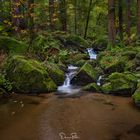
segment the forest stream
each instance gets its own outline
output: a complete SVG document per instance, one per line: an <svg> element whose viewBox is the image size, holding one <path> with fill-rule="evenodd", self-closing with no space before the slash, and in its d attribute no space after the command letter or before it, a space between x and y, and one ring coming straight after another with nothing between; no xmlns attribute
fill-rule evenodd
<svg viewBox="0 0 140 140"><path fill-rule="evenodd" d="M62 140L60 139L67 140L75 139L86 140L133 140L131 139L140 140L140 121L139 117L140 113L136 107L134 107L131 97L120 97L116 96L93 93L86 93L82 96L77 98L60 98L54 94L34 96L18 95L14 95L9 99L2 100L0 103L1 104L0 113L0 136L2 140Z"/></svg>

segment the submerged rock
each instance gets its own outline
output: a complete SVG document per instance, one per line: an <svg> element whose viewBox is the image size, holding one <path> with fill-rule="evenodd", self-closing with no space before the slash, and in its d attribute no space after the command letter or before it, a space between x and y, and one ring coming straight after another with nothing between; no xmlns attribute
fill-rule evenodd
<svg viewBox="0 0 140 140"><path fill-rule="evenodd" d="M137 79L133 74L129 73L122 73L114 72L116 73L112 73L109 77L105 84L101 87L103 93L107 93L119 95L128 96L132 95L135 91L137 86Z"/></svg>
<svg viewBox="0 0 140 140"><path fill-rule="evenodd" d="M84 64L81 68L77 74L71 81L72 84L80 86L84 86L90 83L96 82L99 76L98 71L97 73L97 69L96 71L92 66L92 65L87 62L87 63Z"/></svg>
<svg viewBox="0 0 140 140"><path fill-rule="evenodd" d="M46 92L50 92L56 90L57 87L53 80L50 77L45 67L41 65L42 64L34 60L30 60L22 56L16 55L7 60L6 67L6 76L12 84L15 92L22 93L35 93Z"/></svg>

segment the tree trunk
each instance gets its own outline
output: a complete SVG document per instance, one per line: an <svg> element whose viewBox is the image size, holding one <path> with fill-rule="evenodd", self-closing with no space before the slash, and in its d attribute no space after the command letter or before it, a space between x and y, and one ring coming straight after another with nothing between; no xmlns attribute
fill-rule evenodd
<svg viewBox="0 0 140 140"><path fill-rule="evenodd" d="M120 39L123 40L123 13L122 4L122 0L118 0L118 9L119 7L118 11L119 23L119 28L118 28Z"/></svg>
<svg viewBox="0 0 140 140"><path fill-rule="evenodd" d="M19 8L20 4L19 6L20 1L18 0L12 0L12 4L11 8L12 14L12 23L15 33L18 34L20 30L20 26L19 28L20 24L20 16L19 18L20 14L20 9Z"/></svg>
<svg viewBox="0 0 140 140"><path fill-rule="evenodd" d="M115 44L116 31L115 24L115 0L108 0L108 19L109 21L108 25L109 39L109 44L112 46L116 45Z"/></svg>
<svg viewBox="0 0 140 140"><path fill-rule="evenodd" d="M61 27L62 25L61 30L66 32L67 30L67 11L66 0L59 0L59 5L60 17Z"/></svg>
<svg viewBox="0 0 140 140"><path fill-rule="evenodd" d="M87 36L88 27L89 23L90 15L92 4L92 0L90 0L88 11L86 23L85 30L84 38L88 37Z"/></svg>
<svg viewBox="0 0 140 140"><path fill-rule="evenodd" d="M33 17L34 11L34 0L28 0L28 23L29 35L30 39L29 44L30 47L32 44L32 43L34 36L34 15Z"/></svg>
<svg viewBox="0 0 140 140"><path fill-rule="evenodd" d="M75 7L74 12L75 16L74 21L75 19L75 34L77 34L77 0L75 0Z"/></svg>
<svg viewBox="0 0 140 140"><path fill-rule="evenodd" d="M140 39L140 0L137 0L137 35Z"/></svg>
<svg viewBox="0 0 140 140"><path fill-rule="evenodd" d="M50 27L51 31L54 31L54 0L49 0L49 13Z"/></svg>
<svg viewBox="0 0 140 140"><path fill-rule="evenodd" d="M129 40L130 36L130 35L131 21L131 5L130 7L131 3L131 0L126 0L126 32Z"/></svg>

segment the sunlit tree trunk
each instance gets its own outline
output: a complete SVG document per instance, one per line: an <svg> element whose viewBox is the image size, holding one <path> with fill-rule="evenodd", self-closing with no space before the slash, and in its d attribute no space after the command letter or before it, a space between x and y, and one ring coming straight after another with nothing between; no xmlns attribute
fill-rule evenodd
<svg viewBox="0 0 140 140"><path fill-rule="evenodd" d="M112 46L116 45L115 44L116 29L115 26L115 0L108 0L108 23L109 21L108 25L109 39L109 44Z"/></svg>
<svg viewBox="0 0 140 140"><path fill-rule="evenodd" d="M140 39L140 0L137 0L137 34Z"/></svg>
<svg viewBox="0 0 140 140"><path fill-rule="evenodd" d="M50 27L51 31L55 30L54 29L54 0L49 0L49 13Z"/></svg>
<svg viewBox="0 0 140 140"><path fill-rule="evenodd" d="M60 17L61 27L62 25L61 30L66 32L67 30L67 7L66 0L59 0L59 5Z"/></svg>
<svg viewBox="0 0 140 140"><path fill-rule="evenodd" d="M88 27L89 23L90 15L92 5L92 1L94 0L90 0L89 5L87 17L86 22L85 31L84 38L88 37L87 36Z"/></svg>

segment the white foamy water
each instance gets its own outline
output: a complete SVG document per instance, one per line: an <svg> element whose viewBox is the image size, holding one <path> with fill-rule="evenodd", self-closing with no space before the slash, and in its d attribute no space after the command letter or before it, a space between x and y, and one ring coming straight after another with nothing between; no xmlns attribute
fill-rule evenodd
<svg viewBox="0 0 140 140"><path fill-rule="evenodd" d="M77 69L79 68L72 65L69 65L67 71L69 72L66 73L66 77L64 82L62 86L59 86L57 90L58 90L58 92L71 94L76 93L80 91L80 88L76 88L71 85L71 81L73 77L77 74Z"/></svg>
<svg viewBox="0 0 140 140"><path fill-rule="evenodd" d="M96 59L97 57L97 55L93 48L87 48L87 51L89 55L90 59Z"/></svg>
<svg viewBox="0 0 140 140"><path fill-rule="evenodd" d="M98 80L97 81L97 85L100 86L101 86L101 82L102 76L99 76Z"/></svg>

